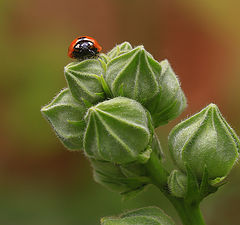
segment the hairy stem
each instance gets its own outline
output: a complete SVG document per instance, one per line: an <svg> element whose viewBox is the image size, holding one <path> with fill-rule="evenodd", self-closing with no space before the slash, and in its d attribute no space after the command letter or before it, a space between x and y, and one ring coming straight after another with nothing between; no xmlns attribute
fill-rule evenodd
<svg viewBox="0 0 240 225"><path fill-rule="evenodd" d="M169 174L164 168L162 165L161 161L157 156L155 153L152 153L151 157L147 163L146 166L153 184L157 186L163 194L167 197L174 207L178 213L178 214L181 219L183 225L205 225L199 206L199 202L197 203L190 203L186 202L183 198L178 198L171 195L168 189L167 183L167 179L169 175Z"/></svg>

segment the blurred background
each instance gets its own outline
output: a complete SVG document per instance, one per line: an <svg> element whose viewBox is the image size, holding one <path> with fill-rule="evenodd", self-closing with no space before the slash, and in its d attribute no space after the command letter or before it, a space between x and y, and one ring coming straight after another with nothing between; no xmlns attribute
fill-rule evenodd
<svg viewBox="0 0 240 225"><path fill-rule="evenodd" d="M82 153L66 151L40 113L40 108L51 100L66 84L63 74L63 67L71 61L67 56L67 49L71 41L80 34L95 37L103 47L103 52L107 52L117 44L127 40L134 46L141 44L158 60L168 58L179 78L188 100L188 107L181 117L158 129L158 134L163 147L167 147L167 136L172 127L182 119L197 112L211 102L216 103L229 123L240 135L240 88L240 68L239 64L240 54L240 1L234 0L197 0L193 1L183 0L93 0L89 1L77 0L22 0L0 1L0 56L1 60L0 89L1 106L0 115L1 120L0 133L0 225L91 225L100 224L99 218L121 213L125 210L152 205L156 205L162 208L178 222L178 217L168 201L153 186L135 199L123 202L118 194L110 192L93 181L90 165ZM240 168L238 164L229 176L229 182L216 193L203 201L201 206L208 225L239 225L240 197Z"/></svg>

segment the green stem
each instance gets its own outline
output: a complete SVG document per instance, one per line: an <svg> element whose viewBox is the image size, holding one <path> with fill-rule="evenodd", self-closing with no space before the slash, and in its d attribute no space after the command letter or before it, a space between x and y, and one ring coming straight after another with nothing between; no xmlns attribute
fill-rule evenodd
<svg viewBox="0 0 240 225"><path fill-rule="evenodd" d="M183 225L205 225L204 219L203 218L199 207L199 203L191 204L188 203L184 201L184 199L177 198L173 197L166 196L170 201L171 202L178 213L178 214L181 219Z"/></svg>
<svg viewBox="0 0 240 225"><path fill-rule="evenodd" d="M157 186L169 200L172 204L178 213L178 214L181 219L183 225L205 225L199 206L199 202L197 203L190 203L186 202L183 198L179 198L172 196L169 192L167 184L167 179L169 175L169 174L164 168L160 160L156 154L154 153L153 152L149 160L146 165L146 167L148 171L153 184Z"/></svg>

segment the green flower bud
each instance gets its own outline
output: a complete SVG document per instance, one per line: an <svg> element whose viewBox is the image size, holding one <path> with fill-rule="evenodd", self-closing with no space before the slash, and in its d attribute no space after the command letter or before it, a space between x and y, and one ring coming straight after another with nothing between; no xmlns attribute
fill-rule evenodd
<svg viewBox="0 0 240 225"><path fill-rule="evenodd" d="M141 45L125 53L113 58L107 65L105 79L114 97L119 96L124 96L136 100L145 106L151 114L153 121L155 127L164 124L177 117L183 111L186 106L186 99L183 93L178 80L166 59L159 64Z"/></svg>
<svg viewBox="0 0 240 225"><path fill-rule="evenodd" d="M180 123L171 131L169 138L169 147L172 157L176 164L181 170L186 171L186 165L190 168L197 178L201 179L204 173L205 167L208 173L208 178L212 180L221 177L225 177L230 171L237 160L239 153L238 154L240 143L238 137L231 127L230 127L222 116L216 105L210 104L200 112Z"/></svg>
<svg viewBox="0 0 240 225"><path fill-rule="evenodd" d="M168 179L168 186L172 195L177 197L181 197L181 198L185 197L185 195L187 191L187 176L181 172L177 170L173 170L170 175Z"/></svg>
<svg viewBox="0 0 240 225"><path fill-rule="evenodd" d="M144 50L143 46L138 46L132 50L115 58L108 63L105 78L106 81L111 90L114 97L121 96L127 97L135 100L143 104L157 94L160 90L158 82L158 79L161 71L161 67L158 62L153 59L151 55Z"/></svg>
<svg viewBox="0 0 240 225"><path fill-rule="evenodd" d="M84 138L84 146L85 152L88 157L115 163L128 163L136 161L145 162L149 159L151 153L151 149L149 146L152 140L152 130L150 129L150 119L144 108L137 102L131 99L122 97L118 97L113 99L102 102L97 105L90 108L86 116L87 125Z"/></svg>
<svg viewBox="0 0 240 225"><path fill-rule="evenodd" d="M125 196L131 197L135 195L142 190L147 184L151 183L148 177L148 172L146 168L142 163L136 162L124 164L119 164L103 161L97 160L90 158L91 163L94 170L94 177L95 181L101 184L110 190L118 192ZM161 157L161 149L160 144L156 136L154 135L151 147L153 151L157 153L158 156Z"/></svg>
<svg viewBox="0 0 240 225"><path fill-rule="evenodd" d="M144 207L146 208L141 208L136 210L130 211L121 215L118 217L106 217L101 219L101 225L152 225L173 225L175 224L171 218L163 212L160 208L154 207Z"/></svg>
<svg viewBox="0 0 240 225"><path fill-rule="evenodd" d="M117 164L105 161L101 161L92 159L90 159L93 168L94 176L94 180L98 183L111 190L119 193L122 195L129 195L130 193L134 193L134 195L142 190L143 190L144 186L148 184L149 182L146 172L142 164L136 163L132 163L124 165Z"/></svg>
<svg viewBox="0 0 240 225"><path fill-rule="evenodd" d="M124 42L120 44L113 48L107 55L110 59L112 59L118 56L131 50L132 50L132 47L130 43L128 42Z"/></svg>
<svg viewBox="0 0 240 225"><path fill-rule="evenodd" d="M75 100L70 93L69 89L64 89L58 94L50 104L42 108L41 111L45 118L49 121L56 133L59 138L68 149L83 149L83 137L85 126L84 116L87 110L84 104Z"/></svg>
<svg viewBox="0 0 240 225"><path fill-rule="evenodd" d="M70 90L73 96L74 97L78 100L84 102L88 107L105 99L105 96L104 91L101 84L101 76L103 72L103 69L101 64L99 60L93 59L88 59L90 60L85 60L80 62L76 62L68 64L65 68L65 76Z"/></svg>
<svg viewBox="0 0 240 225"><path fill-rule="evenodd" d="M153 121L155 127L168 123L170 120L174 119L182 113L186 106L186 99L184 94L180 86L180 84L175 74L167 60L164 60L160 62L161 69L162 67L161 74L159 80L160 88L161 88L160 92L145 104L145 106L151 114Z"/></svg>

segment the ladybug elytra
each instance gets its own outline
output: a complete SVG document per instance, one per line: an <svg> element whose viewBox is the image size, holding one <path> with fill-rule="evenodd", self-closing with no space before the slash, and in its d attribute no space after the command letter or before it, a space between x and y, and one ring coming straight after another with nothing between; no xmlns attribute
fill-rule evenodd
<svg viewBox="0 0 240 225"><path fill-rule="evenodd" d="M68 49L68 56L71 58L81 60L92 58L96 57L98 55L102 48L94 38L87 36L81 36L73 40Z"/></svg>

